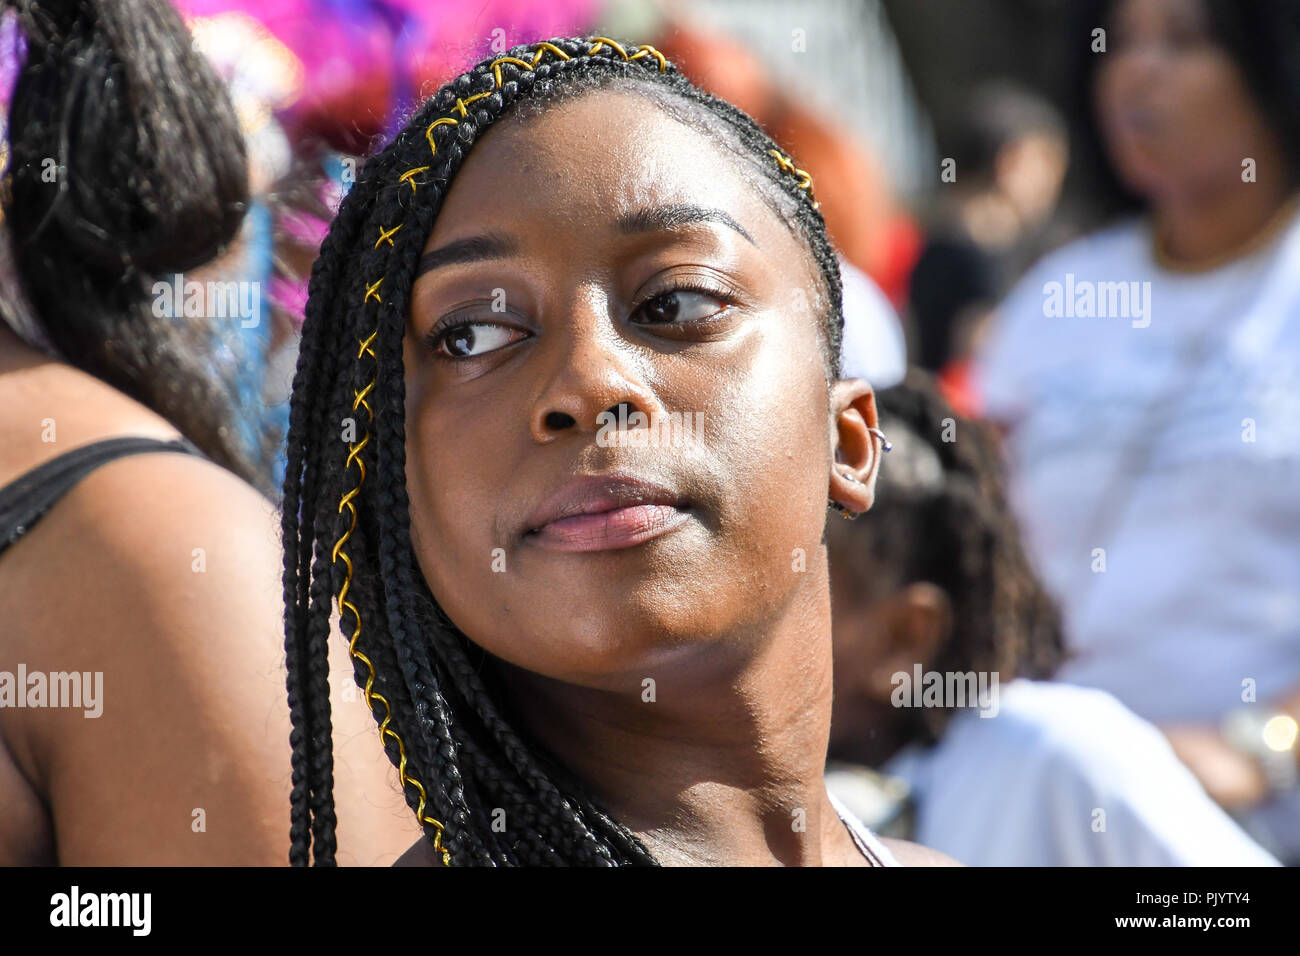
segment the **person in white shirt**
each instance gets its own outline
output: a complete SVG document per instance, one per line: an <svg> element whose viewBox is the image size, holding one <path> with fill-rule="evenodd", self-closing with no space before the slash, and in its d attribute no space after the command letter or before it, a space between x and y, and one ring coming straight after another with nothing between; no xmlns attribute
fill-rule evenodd
<svg viewBox="0 0 1300 956"><path fill-rule="evenodd" d="M1008 297L974 376L987 414L1006 429L1013 504L1024 525L1029 550L1063 610L1072 657L1059 678L1110 692L1136 713L1156 723L1209 792L1284 860L1300 863L1300 765L1296 745L1300 700L1300 204L1300 122L1293 106L1300 88L1285 60L1300 51L1300 1L1251 4L1181 0L1125 0L1091 5L1087 16L1104 31L1105 53L1088 53L1090 102L1076 112L1098 121L1080 140L1098 175L1099 197L1119 214L1107 226L1043 259Z"/></svg>
<svg viewBox="0 0 1300 956"><path fill-rule="evenodd" d="M842 286L842 312L844 319L842 339L842 375L846 378L862 378L877 389L889 387L903 380L907 366L906 342L901 322L893 306L872 278L840 256L839 260Z"/></svg>
<svg viewBox="0 0 1300 956"><path fill-rule="evenodd" d="M968 865L1069 866L1276 865L1276 861L1211 800L1158 730L1106 692L1048 681L1066 655L1058 614L1027 562L1002 492L997 448L987 427L958 417L918 372L902 385L876 394L881 427L894 445L879 474L876 501L859 523L833 522L828 531L832 578L835 687L827 786L878 831L916 839ZM907 784L911 828L890 830L877 788L855 767L872 766Z"/></svg>

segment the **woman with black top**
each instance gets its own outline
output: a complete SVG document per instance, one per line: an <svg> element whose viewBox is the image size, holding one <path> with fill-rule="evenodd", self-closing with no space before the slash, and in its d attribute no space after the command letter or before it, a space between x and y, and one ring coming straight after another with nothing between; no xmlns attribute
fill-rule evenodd
<svg viewBox="0 0 1300 956"><path fill-rule="evenodd" d="M274 507L254 487L266 464L239 447L230 396L205 368L208 331L199 324L152 314L153 277L199 267L235 237L246 203L246 161L238 124L224 90L192 46L184 24L164 0L63 3L12 1L27 48L10 109L0 286L0 601L0 864L279 864L287 858L284 805L290 790ZM374 808L400 802L386 769L358 749L336 781L346 827L362 804L370 811L354 828L370 841L361 863L388 863L411 838L404 820ZM342 705L341 743L369 721L356 703Z"/></svg>

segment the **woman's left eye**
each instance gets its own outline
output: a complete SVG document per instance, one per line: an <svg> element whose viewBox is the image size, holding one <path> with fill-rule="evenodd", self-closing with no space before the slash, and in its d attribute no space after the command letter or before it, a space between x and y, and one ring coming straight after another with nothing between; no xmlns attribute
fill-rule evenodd
<svg viewBox="0 0 1300 956"><path fill-rule="evenodd" d="M431 345L436 353L449 359L462 359L476 357L495 351L518 340L522 335L517 329L494 323L470 323L466 322L446 329L431 337Z"/></svg>
<svg viewBox="0 0 1300 956"><path fill-rule="evenodd" d="M677 289L655 295L646 301L632 314L635 322L640 315L644 323L685 324L705 319L725 309L728 304L718 296L701 290Z"/></svg>

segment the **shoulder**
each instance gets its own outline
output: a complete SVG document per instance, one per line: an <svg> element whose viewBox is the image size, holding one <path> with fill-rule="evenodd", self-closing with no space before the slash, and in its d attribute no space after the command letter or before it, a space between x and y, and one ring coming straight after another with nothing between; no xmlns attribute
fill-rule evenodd
<svg viewBox="0 0 1300 956"><path fill-rule="evenodd" d="M1003 690L999 715L991 719L969 718L963 722L965 738L951 740L951 746L967 752L979 750L984 768L1006 784L984 781L990 798L1016 790L1034 794L1033 800L1043 812L1075 813L1078 808L1104 806L1136 813L1139 808L1154 809L1161 800L1173 800L1186 807L1198 791L1161 730L1138 715L1107 691L1054 682L1017 680ZM976 774L976 767L963 765L964 772Z"/></svg>
<svg viewBox="0 0 1300 956"><path fill-rule="evenodd" d="M52 529L64 532L66 553L75 554L88 572L98 572L114 579L113 593L141 602L136 606L165 618L178 617L199 623L194 613L209 601L219 601L228 627L245 620L241 609L281 601L281 546L276 506L240 478L212 462L187 454L170 451L135 454L109 462L85 477L46 520L58 520Z"/></svg>
<svg viewBox="0 0 1300 956"><path fill-rule="evenodd" d="M1042 302L1054 283L1063 283L1068 272L1081 277L1101 275L1107 277L1118 268L1137 265L1147 253L1146 231L1141 218L1130 217L1066 243L1046 253L1031 265L1006 296L1002 304L1005 322L1015 322L1031 318L1035 321L1043 317Z"/></svg>
<svg viewBox="0 0 1300 956"><path fill-rule="evenodd" d="M997 709L987 717L970 714L960 724L954 723L954 729L964 736L962 746L980 746L988 751L1018 756L1022 763L1039 763L1047 759L1057 768L1116 765L1135 753L1148 760L1151 747L1160 748L1163 738L1157 729L1124 706L1117 698L1103 690L1050 681L1021 679L1003 685L997 696ZM1124 749L1112 746L1116 738L1127 741Z"/></svg>
<svg viewBox="0 0 1300 956"><path fill-rule="evenodd" d="M283 611L277 526L271 504L224 469L193 456L168 452L136 455L112 461L83 478L13 551L0 606L22 623L7 638L30 672L82 674L83 706L41 712L22 711L5 733L41 776L37 782L51 809L61 863L265 864L281 862L287 853L287 831L280 819L287 794L287 710L283 704ZM211 835L205 841L190 838L202 821Z"/></svg>
<svg viewBox="0 0 1300 956"><path fill-rule="evenodd" d="M147 451L109 460L81 478L5 557L6 594L0 600L25 626L10 632L9 639L48 646L51 641L74 642L79 654L107 650L105 636L120 627L135 637L110 651L117 660L143 645L147 633L172 646L199 632L221 632L227 646L238 642L239 626L256 622L261 637L276 638L265 630L281 617L279 520L274 505L240 478L208 460L176 451ZM90 443L69 440L64 450Z"/></svg>
<svg viewBox="0 0 1300 956"><path fill-rule="evenodd" d="M1043 279L1068 270L1085 271L1106 267L1113 267L1118 263L1125 265L1135 265L1149 252L1147 227L1140 217L1130 216L1065 243L1045 254L1026 271L1025 280Z"/></svg>
<svg viewBox="0 0 1300 956"><path fill-rule="evenodd" d="M1002 695L1001 708L1010 725L1019 729L1021 738L1035 741L1038 748L1074 763L1117 763L1138 753L1142 760L1149 759L1151 747L1162 748L1164 738L1155 727L1134 713L1110 693L1103 690L1050 681L1017 680L1008 686ZM1115 748L1112 742L1118 739L1126 740L1125 748Z"/></svg>
<svg viewBox="0 0 1300 956"><path fill-rule="evenodd" d="M0 421L0 485L69 450L116 437L147 437L168 440L179 436L179 430L160 415L97 378L70 365L27 353L0 355L0 402L8 412Z"/></svg>
<svg viewBox="0 0 1300 956"><path fill-rule="evenodd" d="M936 850L908 841L895 838L878 838L893 854L900 864L907 867L962 866L965 865Z"/></svg>

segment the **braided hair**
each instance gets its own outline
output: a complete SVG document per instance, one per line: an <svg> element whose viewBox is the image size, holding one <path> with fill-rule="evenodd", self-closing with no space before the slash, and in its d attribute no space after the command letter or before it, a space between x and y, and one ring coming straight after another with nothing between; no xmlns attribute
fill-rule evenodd
<svg viewBox="0 0 1300 956"><path fill-rule="evenodd" d="M247 445L235 425L242 413L236 370L212 357L231 345L226 327L154 313L153 280L207 264L237 238L248 204L247 157L243 134L225 86L196 46L180 15L167 0L0 0L0 16L15 15L26 47L7 114L8 154L2 182L3 224L12 240L14 265L41 332L60 358L114 387L164 417L211 458L268 494L275 492L270 476L278 438L270 428L255 428Z"/></svg>
<svg viewBox="0 0 1300 956"><path fill-rule="evenodd" d="M448 619L416 568L405 479L405 390L402 348L407 307L419 259L453 179L474 144L491 125L512 114L522 122L559 101L615 86L635 93L709 137L750 168L758 194L806 244L821 276L815 298L828 379L838 378L842 324L839 268L807 175L745 114L697 88L657 51L599 38L555 38L487 59L445 85L418 109L391 143L364 163L329 230L313 268L292 398L282 512L288 693L292 724L291 864L333 864L336 846L327 651L332 598L337 597L342 630L350 642L355 677L380 727L381 739L428 840L445 865L658 865L642 841L593 802L579 782L518 721L487 654Z"/></svg>
<svg viewBox="0 0 1300 956"><path fill-rule="evenodd" d="M926 373L912 369L901 384L875 394L880 425L894 444L887 465L880 470L873 508L861 522L831 522L828 534L837 579L868 590L860 600L880 599L918 581L938 585L951 600L955 630L930 667L939 672L999 672L1004 681L1018 676L1048 680L1067 655L1059 610L1034 571L1023 548L1020 530L1006 498L1000 449L988 424L962 418L949 406ZM951 712L944 708L918 708L899 712L904 741L937 742Z"/></svg>

